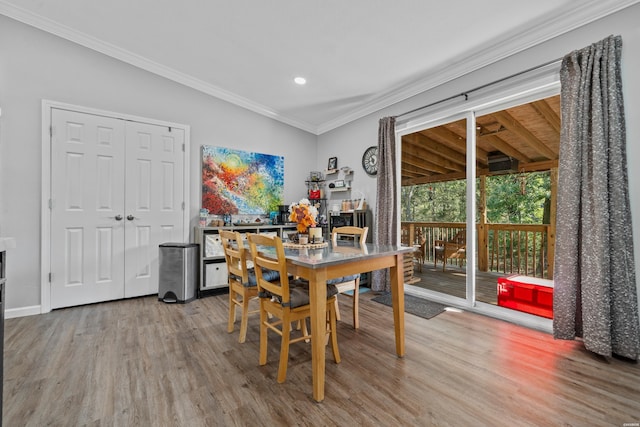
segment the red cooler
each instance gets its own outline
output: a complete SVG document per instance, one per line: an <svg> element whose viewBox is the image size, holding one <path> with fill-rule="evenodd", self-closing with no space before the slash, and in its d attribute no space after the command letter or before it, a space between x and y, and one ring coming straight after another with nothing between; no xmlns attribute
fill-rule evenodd
<svg viewBox="0 0 640 427"><path fill-rule="evenodd" d="M498 305L504 307L540 316L548 318L553 318L553 289L554 285L552 280L543 279L519 275L515 275L503 278L498 278L497 291Z"/></svg>

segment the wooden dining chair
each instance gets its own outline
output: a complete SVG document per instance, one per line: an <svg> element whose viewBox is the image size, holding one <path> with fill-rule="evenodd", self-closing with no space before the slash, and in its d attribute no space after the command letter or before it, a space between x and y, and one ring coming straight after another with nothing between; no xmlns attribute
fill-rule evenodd
<svg viewBox="0 0 640 427"><path fill-rule="evenodd" d="M359 328L359 298L360 274L356 274L328 280L327 283L335 285L339 293L353 298L353 303L352 307L353 313L353 325L355 329ZM366 240L368 233L368 227L363 227L346 226L342 227L334 227L331 234L332 244L337 245L338 239L347 238L349 241L362 246L366 244ZM337 298L336 300L336 311L338 320L340 320L340 316ZM352 290L352 294L347 292Z"/></svg>
<svg viewBox="0 0 640 427"><path fill-rule="evenodd" d="M449 240L434 240L434 268L436 268L438 260L441 260L443 264L443 271L445 271L447 260L451 259L455 260L459 263L466 259L466 230L459 230L454 237Z"/></svg>
<svg viewBox="0 0 640 427"><path fill-rule="evenodd" d="M241 343L245 342L248 324L248 314L259 313L259 309L249 311L249 305L250 301L257 298L258 291L257 282L252 262L248 261L249 251L244 245L242 236L240 233L228 230L220 230L219 233L224 251L228 273L229 295L229 306L228 333L233 333L236 320L236 308L240 308L240 315L241 319L239 341ZM279 276L273 272L266 280L277 280Z"/></svg>
<svg viewBox="0 0 640 427"><path fill-rule="evenodd" d="M417 238L421 244L412 246L415 248L414 253L414 258L418 265L418 271L422 272L422 269L425 262L426 239L423 235L421 229L418 229Z"/></svg>
<svg viewBox="0 0 640 427"><path fill-rule="evenodd" d="M278 384L284 382L286 378L290 344L302 341L309 341L313 339L320 339L324 343L330 338L333 356L336 363L340 363L337 337L335 303L337 291L335 286L327 285L327 320L328 327L321 336L314 336L306 332L306 328L302 328L299 336L292 338L292 333L299 333L291 327L292 322L302 321L305 325L306 319L311 317L309 290L309 283L303 280L290 278L288 274L284 248L281 239L276 236L266 236L258 234L249 234L248 238L256 273L260 306L260 339L259 364L264 366L267 362L267 334L269 330L276 332L281 338L280 358L277 379ZM279 272L279 280L273 282L266 279L265 274L272 271Z"/></svg>

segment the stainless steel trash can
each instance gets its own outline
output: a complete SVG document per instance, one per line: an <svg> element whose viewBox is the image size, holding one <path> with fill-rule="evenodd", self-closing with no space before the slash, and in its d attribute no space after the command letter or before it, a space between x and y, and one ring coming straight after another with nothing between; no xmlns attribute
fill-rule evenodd
<svg viewBox="0 0 640 427"><path fill-rule="evenodd" d="M194 243L164 243L159 246L159 284L158 299L167 303L186 303L196 298L197 293L198 275L199 245Z"/></svg>

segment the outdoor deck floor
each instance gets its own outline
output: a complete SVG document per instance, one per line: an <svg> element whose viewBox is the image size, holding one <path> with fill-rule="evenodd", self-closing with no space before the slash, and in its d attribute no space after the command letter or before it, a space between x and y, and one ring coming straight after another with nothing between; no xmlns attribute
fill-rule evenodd
<svg viewBox="0 0 640 427"><path fill-rule="evenodd" d="M436 269L432 262L426 262L423 266L421 272L417 263L414 262L414 277L420 278L420 281L412 284L414 286L450 295L461 298L465 298L466 286L466 271L465 266L461 267L453 265L447 265L446 269L443 273L441 262ZM498 273L486 272L482 272L476 271L476 299L482 302L497 305L497 279L508 275Z"/></svg>

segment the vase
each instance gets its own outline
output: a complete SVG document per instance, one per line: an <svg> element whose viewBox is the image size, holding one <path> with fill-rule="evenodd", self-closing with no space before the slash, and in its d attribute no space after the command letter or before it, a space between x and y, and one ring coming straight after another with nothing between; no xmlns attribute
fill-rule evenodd
<svg viewBox="0 0 640 427"><path fill-rule="evenodd" d="M304 245L308 244L309 240L309 235L307 234L302 234L302 233L298 235L298 243L302 245Z"/></svg>

